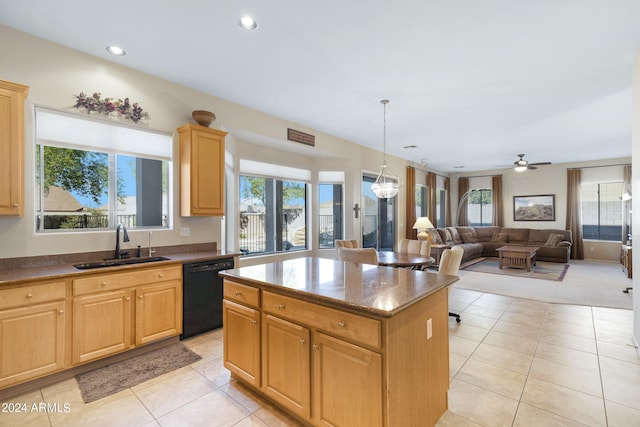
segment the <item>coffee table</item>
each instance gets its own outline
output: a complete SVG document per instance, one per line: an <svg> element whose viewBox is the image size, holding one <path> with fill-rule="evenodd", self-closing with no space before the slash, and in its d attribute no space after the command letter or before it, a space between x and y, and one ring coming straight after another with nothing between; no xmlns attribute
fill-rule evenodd
<svg viewBox="0 0 640 427"><path fill-rule="evenodd" d="M496 249L499 255L499 267L501 270L504 266L516 268L526 268L527 272L531 272L531 266L536 264L536 252L540 247L528 246L508 246L503 246Z"/></svg>

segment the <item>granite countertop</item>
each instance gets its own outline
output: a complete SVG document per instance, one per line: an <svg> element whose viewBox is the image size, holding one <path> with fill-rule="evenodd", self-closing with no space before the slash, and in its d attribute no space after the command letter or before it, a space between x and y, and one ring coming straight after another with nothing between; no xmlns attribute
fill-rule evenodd
<svg viewBox="0 0 640 427"><path fill-rule="evenodd" d="M136 264L123 265L90 269L76 269L73 264L84 262L98 261L92 257L79 258L74 261L62 262L55 262L44 265L39 265L36 260L31 260L23 265L16 264L10 268L4 268L0 270L0 286L20 284L31 280L50 279L60 279L98 273L110 273L132 269L164 266L172 264L182 264L188 262L195 262L213 259L230 258L241 254L217 250L207 250L164 253L159 247L154 256L162 256L168 258L167 260Z"/></svg>
<svg viewBox="0 0 640 427"><path fill-rule="evenodd" d="M384 317L390 317L418 301L457 281L458 277L400 268L380 267L375 265L351 263L321 258L310 258L306 257L227 270L220 273L224 277L232 280L289 295L301 299L349 309Z"/></svg>

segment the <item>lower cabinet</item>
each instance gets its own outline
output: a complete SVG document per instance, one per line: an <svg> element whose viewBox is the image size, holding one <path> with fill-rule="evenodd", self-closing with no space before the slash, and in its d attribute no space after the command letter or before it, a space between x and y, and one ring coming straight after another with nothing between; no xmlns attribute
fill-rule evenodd
<svg viewBox="0 0 640 427"><path fill-rule="evenodd" d="M65 328L67 316L66 309L66 281L35 281L28 284L0 290L0 389L64 369L65 365Z"/></svg>
<svg viewBox="0 0 640 427"><path fill-rule="evenodd" d="M223 314L224 366L243 381L255 387L260 387L260 312L253 308L227 300L223 300ZM229 287L225 285L225 294Z"/></svg>
<svg viewBox="0 0 640 427"><path fill-rule="evenodd" d="M72 364L76 365L101 358L163 338L179 335L182 329L182 286L180 266L165 267L131 271L127 273L117 273L96 275L73 280L73 325Z"/></svg>

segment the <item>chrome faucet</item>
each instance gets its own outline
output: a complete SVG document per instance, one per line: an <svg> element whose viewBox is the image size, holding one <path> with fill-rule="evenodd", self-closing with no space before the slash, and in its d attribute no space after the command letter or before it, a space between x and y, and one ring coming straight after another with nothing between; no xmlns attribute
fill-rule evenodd
<svg viewBox="0 0 640 427"><path fill-rule="evenodd" d="M130 242L126 227L122 224L118 224L116 228L116 244L114 258L116 259L120 259L122 258L122 254L120 248L120 229L124 230L123 231L123 242Z"/></svg>

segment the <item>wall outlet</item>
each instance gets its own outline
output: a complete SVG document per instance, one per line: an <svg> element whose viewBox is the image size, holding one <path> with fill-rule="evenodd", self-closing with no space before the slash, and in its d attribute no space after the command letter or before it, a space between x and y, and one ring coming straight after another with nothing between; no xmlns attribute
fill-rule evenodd
<svg viewBox="0 0 640 427"><path fill-rule="evenodd" d="M180 227L180 236L182 237L186 237L190 235L190 228L186 227Z"/></svg>
<svg viewBox="0 0 640 427"><path fill-rule="evenodd" d="M426 323L427 335L427 340L431 338L432 338L432 332L433 334L432 327L432 320L433 319L429 318Z"/></svg>

